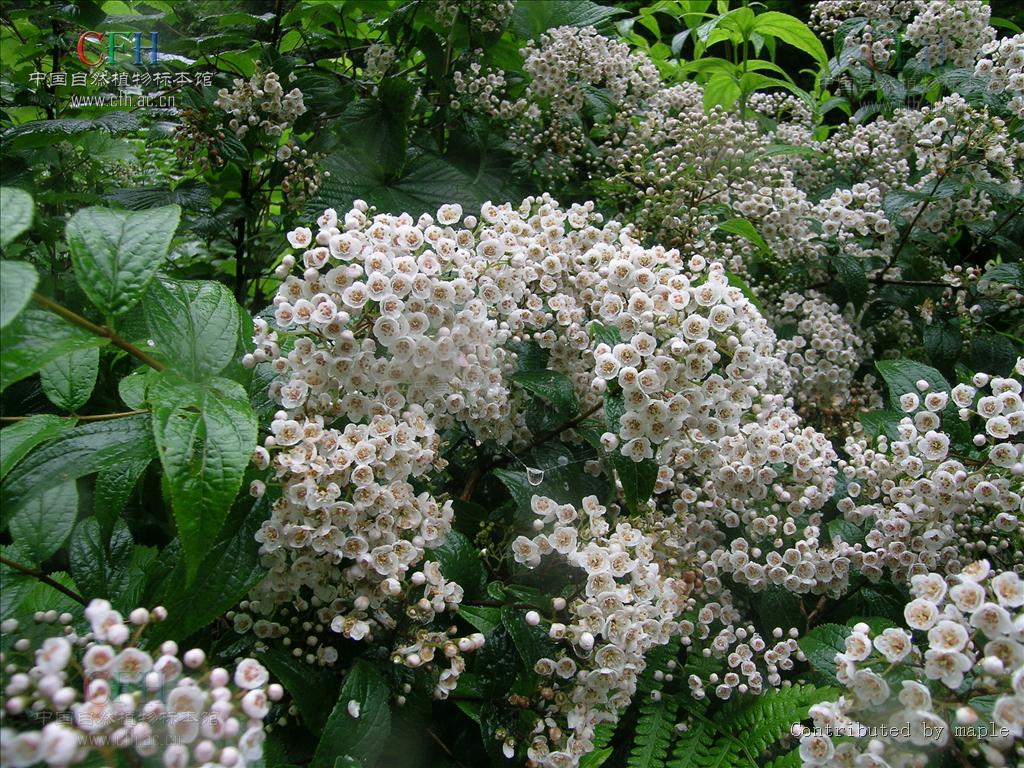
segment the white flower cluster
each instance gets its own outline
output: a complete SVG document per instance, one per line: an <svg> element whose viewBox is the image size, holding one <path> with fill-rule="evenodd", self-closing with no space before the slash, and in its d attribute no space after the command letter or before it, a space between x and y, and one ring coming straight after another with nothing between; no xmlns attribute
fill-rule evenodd
<svg viewBox="0 0 1024 768"><path fill-rule="evenodd" d="M1013 550L1012 536L1020 530L1024 508L1019 479L1024 473L1024 451L1017 436L1024 430L1024 401L1021 397L1024 360L1017 362L1015 378L990 377L982 372L974 376L974 386L959 383L951 392L931 391L927 381L918 382L917 391L903 394L899 404L908 415L898 423L899 440L880 436L873 447L865 436L847 438L841 470L847 480L846 495L837 506L850 522L869 525L863 551L852 555L860 572L873 579L880 579L885 569L906 576L939 569L955 574L972 553L1021 559ZM958 411L960 420L975 425L976 432L972 439L982 458L959 456L951 440L950 409ZM988 395L977 390L988 387Z"/></svg>
<svg viewBox="0 0 1024 768"><path fill-rule="evenodd" d="M382 78L396 61L398 52L395 46L386 43L376 42L369 46L365 53L364 74L367 78L375 80Z"/></svg>
<svg viewBox="0 0 1024 768"><path fill-rule="evenodd" d="M979 51L995 38L995 30L988 25L991 13L990 5L983 0L918 0L917 14L906 27L906 40L920 49L919 55L931 66L949 63L962 68L973 65Z"/></svg>
<svg viewBox="0 0 1024 768"><path fill-rule="evenodd" d="M232 132L236 138L258 146L267 155L263 158L257 155L249 158L253 166L275 161L283 165L284 175L281 184L291 207L299 207L305 199L318 191L323 178L330 173L319 168L320 155L312 154L298 144L292 131L295 121L308 111L302 93L296 86L286 93L278 75L274 71L266 72L258 65L255 72L247 81L236 77L233 90L221 88L214 103L228 118L226 126L219 124L217 132L222 139L224 130ZM200 126L188 126L186 121L185 129L197 143L207 143L211 137L204 136Z"/></svg>
<svg viewBox="0 0 1024 768"><path fill-rule="evenodd" d="M220 88L214 104L230 116L228 126L240 140L251 130L256 128L271 136L280 136L296 119L307 111L301 91L297 87L286 93L276 72L263 72L258 70L247 80L237 78L233 81L234 89Z"/></svg>
<svg viewBox="0 0 1024 768"><path fill-rule="evenodd" d="M515 9L515 0L435 0L431 4L431 12L442 26L447 27L454 25L460 12L467 18L471 33L478 30L487 34L503 28Z"/></svg>
<svg viewBox="0 0 1024 768"><path fill-rule="evenodd" d="M994 40L982 48L980 56L975 66L975 75L987 81L987 88L990 93L1001 93L1010 96L1009 108L1018 117L1024 119L1024 33L1012 37Z"/></svg>
<svg viewBox="0 0 1024 768"><path fill-rule="evenodd" d="M883 768L922 764L921 747L946 747L955 741L957 749L994 767L1017 763L1024 755L1024 583L1015 571L994 572L987 559L968 564L957 576L947 579L936 573L919 573L911 579L912 600L904 607L907 630L893 626L876 632L861 622L845 640L845 651L836 655L837 676L848 691L837 700L813 705L810 712L818 731L802 737L799 751L804 765L834 768L863 764ZM984 700L992 700L990 713L979 709Z"/></svg>
<svg viewBox="0 0 1024 768"><path fill-rule="evenodd" d="M776 329L786 328L787 332L779 341L779 349L784 358L791 377L793 396L798 408L804 411L840 409L846 405L853 392L856 371L866 357L862 335L855 330L851 317L816 291L808 291L804 294L791 292L781 295L779 311L772 320Z"/></svg>
<svg viewBox="0 0 1024 768"><path fill-rule="evenodd" d="M598 89L607 93L606 99L592 117L609 140L614 141L641 100L653 94L660 84L657 68L646 56L632 52L627 44L603 37L592 27L565 27L551 28L520 51L524 58L523 68L529 79L522 95L512 99L503 74L482 71L478 64L471 65L467 76L459 71L454 76L460 106L477 109L508 122L509 144L523 154L545 180L567 181L578 168L588 174L600 160L594 156L590 128L578 115Z"/></svg>
<svg viewBox="0 0 1024 768"><path fill-rule="evenodd" d="M548 635L561 644L559 657L538 659L535 669L552 691L542 702L543 714L538 718L527 754L530 760L552 768L566 768L577 765L580 757L593 750L594 728L602 722L615 722L636 691L637 677L645 668L645 654L681 631L678 618L691 604L689 597L693 584L693 574L669 567L657 554L658 540L628 522L610 523L608 511L593 495L584 499L580 509L542 496L533 496L532 507L540 532L533 539L521 536L512 544L516 561L534 568L544 556L562 556L569 565L581 571L587 581L580 596L568 602L556 599L555 609L566 614L565 622L551 622Z"/></svg>
<svg viewBox="0 0 1024 768"><path fill-rule="evenodd" d="M273 705L284 693L280 685L270 684L267 670L251 657L238 661L233 674L223 668L208 668L204 651L192 648L181 655L173 640L160 644L157 655L137 647L148 623L167 617L161 606L151 612L139 607L130 613L127 621L104 600L93 600L84 611L92 631L76 634L71 613L58 616L55 611L39 616L43 623L58 625L45 630L45 639L33 643L29 627L2 658L6 683L3 691L0 734L0 764L14 768L26 768L33 765L68 766L99 757L110 764L117 752L144 758L156 756L165 768L218 764L227 768L243 768L248 764L261 764L264 737L263 722ZM3 622L3 634L14 635L20 631L16 619Z"/></svg>

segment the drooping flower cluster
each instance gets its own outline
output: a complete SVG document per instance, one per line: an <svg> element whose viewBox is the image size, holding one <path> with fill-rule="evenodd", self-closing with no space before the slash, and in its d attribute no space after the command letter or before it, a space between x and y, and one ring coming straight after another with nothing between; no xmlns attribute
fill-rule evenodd
<svg viewBox="0 0 1024 768"><path fill-rule="evenodd" d="M776 329L787 330L779 342L779 349L784 358L791 377L793 396L798 408L804 413L818 409L829 410L843 408L854 394L854 375L864 359L864 346L863 335L855 331L848 314L816 292L810 291L805 294L788 292L780 297L780 309L773 319Z"/></svg>
<svg viewBox="0 0 1024 768"><path fill-rule="evenodd" d="M482 71L479 65L472 65L467 73L456 72L454 83L461 107L478 110L507 122L511 146L524 156L544 180L566 182L576 173L588 174L601 162L590 134L595 125L606 140L615 141L640 101L654 93L660 83L657 69L647 57L630 51L629 45L603 37L592 27L565 26L550 29L520 51L524 58L523 69L530 79L521 95L512 99L504 74ZM594 106L594 94L602 94L599 106Z"/></svg>
<svg viewBox="0 0 1024 768"><path fill-rule="evenodd" d="M935 572L915 574L910 585L913 598L904 608L907 629L892 627L873 631L866 623L856 624L836 659L838 680L848 689L839 699L810 707L816 730L801 737L800 754L805 766L839 767L852 765L905 766L919 765L924 747L943 748L955 740L957 749L992 766L1015 764L1024 756L1024 584L1016 571L994 571L986 559L966 565L957 576L947 578Z"/></svg>
<svg viewBox="0 0 1024 768"><path fill-rule="evenodd" d="M1024 119L1024 33L1011 37L992 41L981 49L981 56L975 66L975 75L987 81L987 88L990 93L1009 96L1009 109L1018 117Z"/></svg>
<svg viewBox="0 0 1024 768"><path fill-rule="evenodd" d="M93 600L85 610L89 631L77 633L72 614L43 613L39 627L19 627L16 619L3 622L3 634L17 637L2 659L5 672L0 731L0 763L17 768L41 764L64 767L98 757L113 765L119 752L138 758L157 756L165 768L218 764L227 768L241 768L262 758L264 735L263 722L284 692L280 685L269 683L268 671L253 658L240 659L233 672L221 667L209 668L204 651L194 648L180 655L176 642L164 641L154 653L138 647L148 624L167 617L162 607L132 610L127 620L105 600Z"/></svg>
<svg viewBox="0 0 1024 768"><path fill-rule="evenodd" d="M839 500L839 509L851 523L869 525L863 551L855 555L859 571L878 580L886 569L905 576L938 569L953 574L980 553L1021 562L1011 538L1021 527L1022 499L1019 477L1024 473L1024 457L1018 436L1024 429L1020 376L1024 373L1024 357L1016 365L1016 377L1006 378L975 374L973 385L959 384L949 392L933 391L925 380L917 382L917 391L903 393L899 402L906 415L896 427L899 439L891 440L882 435L873 443L864 436L847 438L841 470L846 479L846 497ZM967 424L976 432L956 438ZM956 440L970 440L970 446L957 445Z"/></svg>
<svg viewBox="0 0 1024 768"><path fill-rule="evenodd" d="M434 16L443 27L450 27L455 24L460 12L467 18L471 33L479 30L485 33L490 33L502 29L515 8L515 0L434 0L430 9Z"/></svg>
<svg viewBox="0 0 1024 768"><path fill-rule="evenodd" d="M593 749L594 728L601 722L615 722L636 691L637 677L645 669L645 653L681 632L678 618L691 604L689 598L695 575L670 566L657 556L658 540L628 522L611 523L607 509L593 496L584 498L580 509L542 496L533 496L532 509L542 532L531 538L521 536L512 544L516 561L533 568L545 557L561 555L570 566L583 572L586 582L581 595L571 601L559 600L556 609L567 617L548 626L549 637L559 642L558 656L540 658L534 668L549 691L527 752L528 758L550 768L568 768Z"/></svg>

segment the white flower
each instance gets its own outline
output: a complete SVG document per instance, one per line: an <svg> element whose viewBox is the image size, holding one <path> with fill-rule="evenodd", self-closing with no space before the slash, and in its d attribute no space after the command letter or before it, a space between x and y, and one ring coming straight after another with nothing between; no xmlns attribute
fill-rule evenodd
<svg viewBox="0 0 1024 768"><path fill-rule="evenodd" d="M1011 617L1004 607L993 603L985 603L970 615L970 625L980 630L989 638L993 638L1010 633L1012 624Z"/></svg>
<svg viewBox="0 0 1024 768"><path fill-rule="evenodd" d="M802 737L799 748L799 754L804 764L812 766L824 765L830 761L835 753L835 748L830 738L826 735L819 735L815 734Z"/></svg>
<svg viewBox="0 0 1024 768"><path fill-rule="evenodd" d="M1000 605L1009 608L1024 606L1024 582L1015 571L1006 571L999 574L991 580L990 584Z"/></svg>
<svg viewBox="0 0 1024 768"><path fill-rule="evenodd" d="M134 683L140 682L145 674L152 668L153 664L152 658L146 653L135 648L128 647L124 649L119 653L114 661L112 670L115 677L119 682Z"/></svg>
<svg viewBox="0 0 1024 768"><path fill-rule="evenodd" d="M906 605L904 609L904 615L909 627L919 630L926 630L931 628L938 619L939 613L935 604L927 600L920 598L916 598Z"/></svg>
<svg viewBox="0 0 1024 768"><path fill-rule="evenodd" d="M26 731L14 736L13 733L4 728L4 735L10 738L10 742L4 745L4 755L12 768L27 768L38 762L41 756L42 734L38 731Z"/></svg>
<svg viewBox="0 0 1024 768"><path fill-rule="evenodd" d="M36 652L35 661L40 670L46 674L59 672L66 667L71 657L71 645L64 637L51 637L44 641L41 648Z"/></svg>
<svg viewBox="0 0 1024 768"><path fill-rule="evenodd" d="M264 666L255 660L250 658L246 658L241 661L236 668L234 679L236 685L241 688L248 690L265 687L269 679L269 674Z"/></svg>
<svg viewBox="0 0 1024 768"><path fill-rule="evenodd" d="M904 630L897 628L887 628L874 638L874 646L891 664L902 660L911 652L913 645L910 637Z"/></svg>
<svg viewBox="0 0 1024 768"><path fill-rule="evenodd" d="M1015 696L1002 696L997 699L992 711L994 721L998 726L1008 729L1011 736L1019 739L1024 733L1024 697L1017 695Z"/></svg>
<svg viewBox="0 0 1024 768"><path fill-rule="evenodd" d="M945 651L961 651L966 645L969 638L968 632L959 622L948 620L941 620L927 632L930 646L934 649Z"/></svg>
<svg viewBox="0 0 1024 768"><path fill-rule="evenodd" d="M929 710L931 707L931 695L928 688L920 683L912 680L905 680L901 682L902 688L898 696L899 701L906 709L913 710Z"/></svg>
<svg viewBox="0 0 1024 768"><path fill-rule="evenodd" d="M287 240L294 248L301 249L307 248L312 243L312 233L310 229L305 227L298 227L287 234Z"/></svg>
<svg viewBox="0 0 1024 768"><path fill-rule="evenodd" d="M39 752L42 757L50 766L66 766L73 762L79 746L79 734L73 729L61 723L49 723L42 729Z"/></svg>

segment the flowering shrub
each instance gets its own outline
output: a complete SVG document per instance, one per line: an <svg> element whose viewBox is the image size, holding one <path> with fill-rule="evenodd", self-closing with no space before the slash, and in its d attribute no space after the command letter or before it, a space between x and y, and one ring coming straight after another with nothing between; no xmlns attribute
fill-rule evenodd
<svg viewBox="0 0 1024 768"><path fill-rule="evenodd" d="M599 4L591 0L249 4L72 2L49 8L14 0L2 29L0 399L0 761L4 765L651 768L1012 766L1024 761L1024 267L1024 51L1019 14L981 0L824 0L809 10L711 1ZM126 111L101 98L128 85L116 34L101 68L82 68L100 49L78 28L149 22L161 13L155 62L131 84L171 102Z"/></svg>

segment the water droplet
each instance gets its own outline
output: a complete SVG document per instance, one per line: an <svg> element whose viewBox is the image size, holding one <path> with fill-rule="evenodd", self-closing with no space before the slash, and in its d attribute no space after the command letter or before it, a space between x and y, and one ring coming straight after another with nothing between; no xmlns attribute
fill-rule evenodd
<svg viewBox="0 0 1024 768"><path fill-rule="evenodd" d="M562 455L560 455L557 460L558 464L561 466L565 466L569 464L569 457Z"/></svg>
<svg viewBox="0 0 1024 768"><path fill-rule="evenodd" d="M544 481L544 470L542 469L531 467L526 467L526 474L528 482L533 486L538 486Z"/></svg>

